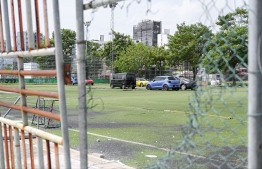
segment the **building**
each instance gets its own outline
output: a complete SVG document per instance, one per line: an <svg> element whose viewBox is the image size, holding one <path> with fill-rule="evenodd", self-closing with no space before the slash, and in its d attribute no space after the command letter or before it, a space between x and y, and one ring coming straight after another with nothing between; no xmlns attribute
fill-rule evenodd
<svg viewBox="0 0 262 169"><path fill-rule="evenodd" d="M149 46L157 46L158 44L157 36L161 33L162 27L162 23L161 21L145 20L141 22L140 22L136 25L133 26L133 40L136 42L141 42Z"/></svg>
<svg viewBox="0 0 262 169"><path fill-rule="evenodd" d="M23 32L24 40L24 51L28 51L28 32L26 31ZM16 40L17 44L17 51L21 51L22 49L20 34L20 32L17 32ZM34 40L35 48L37 48L37 35L35 31L34 33ZM40 34L40 40L41 42L44 40L44 36L41 32Z"/></svg>
<svg viewBox="0 0 262 169"><path fill-rule="evenodd" d="M16 62L16 59L12 58L0 58L0 70L6 69L9 70L13 70L14 68L14 62Z"/></svg>
<svg viewBox="0 0 262 169"><path fill-rule="evenodd" d="M163 33L157 35L157 39L158 47L165 46L166 50L167 48L167 46L165 45L167 45L169 41L168 36L170 34L170 30L168 29L164 29Z"/></svg>
<svg viewBox="0 0 262 169"><path fill-rule="evenodd" d="M32 62L28 62L30 63L26 63L22 64L24 65L24 70L39 70L38 65L39 64ZM25 76L26 79L30 78L28 79L30 79L34 76Z"/></svg>

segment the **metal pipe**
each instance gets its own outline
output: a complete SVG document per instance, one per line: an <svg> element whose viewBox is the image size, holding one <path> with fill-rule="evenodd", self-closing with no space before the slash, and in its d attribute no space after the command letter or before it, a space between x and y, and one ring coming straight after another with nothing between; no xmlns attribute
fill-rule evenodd
<svg viewBox="0 0 262 169"><path fill-rule="evenodd" d="M27 24L28 40L28 50L30 51L34 49L35 49L34 38L33 30L32 17L31 2L31 0L27 0L25 1L26 5L25 4L26 8L26 12Z"/></svg>
<svg viewBox="0 0 262 169"><path fill-rule="evenodd" d="M0 74L14 75L18 76L16 75L18 75L18 70L0 70Z"/></svg>
<svg viewBox="0 0 262 169"><path fill-rule="evenodd" d="M25 138L25 134L24 130L21 130L21 140L22 146L23 160L23 168L27 169L25 168L27 168L27 160L26 149Z"/></svg>
<svg viewBox="0 0 262 169"><path fill-rule="evenodd" d="M84 10L93 9L98 8L96 7L106 6L110 4L117 3L115 2L125 1L123 0L94 0L96 1L92 1L86 4L84 4Z"/></svg>
<svg viewBox="0 0 262 169"><path fill-rule="evenodd" d="M31 169L34 169L35 168L34 159L34 155L33 144L33 140L32 133L29 133L29 143L30 155Z"/></svg>
<svg viewBox="0 0 262 169"><path fill-rule="evenodd" d="M18 77L19 81L19 86L20 90L23 89L25 89L25 81L24 76L19 75ZM21 111L22 113L22 117L23 123L26 127L28 124L28 116L27 112L22 109ZM22 58L18 57L17 60L18 71L20 71L24 69L23 60ZM20 97L21 101L21 107L25 107L27 106L26 95L22 94L20 94L21 98Z"/></svg>
<svg viewBox="0 0 262 169"><path fill-rule="evenodd" d="M16 31L15 16L14 6L14 2L15 1L11 0L11 11L12 25L12 29L13 43L13 50L16 51L17 51L17 47L16 36Z"/></svg>
<svg viewBox="0 0 262 169"><path fill-rule="evenodd" d="M50 169L52 168L51 163L50 149L50 145L49 140L46 140L46 150L47 164L47 168Z"/></svg>
<svg viewBox="0 0 262 169"><path fill-rule="evenodd" d="M71 168L70 150L69 137L68 130L68 126L67 113L65 92L64 81L64 71L63 69L64 65L62 46L62 41L60 23L59 3L59 1L57 0L53 0L54 21L54 27L55 39L56 45L55 43L56 49L56 61L57 75L58 83L57 81L58 87L59 98L60 100L59 109L61 113L62 122L61 123L61 129L64 141L64 147L63 145L64 150L64 154L65 168Z"/></svg>
<svg viewBox="0 0 262 169"><path fill-rule="evenodd" d="M5 118L9 113L12 109L10 107L3 116ZM20 100L21 96L20 95L14 103L15 104ZM0 85L0 87L1 87L1 86ZM1 90L1 89L0 88L0 90Z"/></svg>
<svg viewBox="0 0 262 169"><path fill-rule="evenodd" d="M13 75L19 76L18 75L24 76L28 75L35 76L56 76L56 70L20 70L22 71L14 70L0 70L0 74Z"/></svg>
<svg viewBox="0 0 262 169"><path fill-rule="evenodd" d="M57 76L56 70L30 70L32 71L28 70L23 70L25 71L21 71L20 74L20 75L24 76L28 75L35 76Z"/></svg>
<svg viewBox="0 0 262 169"><path fill-rule="evenodd" d="M45 42L46 48L49 48L50 46L49 36L48 21L48 14L47 5L47 1L45 0L43 0L43 6L44 20L45 35Z"/></svg>
<svg viewBox="0 0 262 169"><path fill-rule="evenodd" d="M5 159L4 152L4 148L3 135L2 124L0 121L0 168L5 168Z"/></svg>
<svg viewBox="0 0 262 169"><path fill-rule="evenodd" d="M3 127L4 129L4 133L3 131L4 135L4 141L5 149L5 153L6 167L9 168L10 168L9 157L8 145L7 132L7 128L5 123L4 123Z"/></svg>
<svg viewBox="0 0 262 169"><path fill-rule="evenodd" d="M15 57L15 58L19 56L20 57L31 57L42 56L46 56L55 55L55 48L49 48L45 49L34 50L28 51L24 51L10 52L0 53L0 57L9 57L7 58Z"/></svg>
<svg viewBox="0 0 262 169"><path fill-rule="evenodd" d="M88 161L87 136L87 118L86 89L86 85L85 81L86 75L86 66L85 53L84 32L84 25L83 8L82 10L83 5L83 1L81 0L77 0L76 3L76 21L77 19L76 26L76 43L77 53L76 58L77 62L77 66L78 88L78 113L79 127L80 135L79 133L80 147L80 168L86 168L87 165L88 167Z"/></svg>
<svg viewBox="0 0 262 169"><path fill-rule="evenodd" d="M4 46L4 35L3 31L4 33L3 28L2 13L1 0L0 3L0 40L1 48L1 52L4 52L5 51Z"/></svg>
<svg viewBox="0 0 262 169"><path fill-rule="evenodd" d="M248 69L249 73L248 82L248 138L248 168L252 169L255 168L262 168L262 147L261 149L262 141L262 130L261 126L262 114L262 97L261 99L262 93L261 87L262 85L262 51L261 53L262 45L262 14L261 10L262 6L262 1L258 0L249 0L249 10L248 17L249 15L248 34Z"/></svg>
<svg viewBox="0 0 262 169"><path fill-rule="evenodd" d="M10 145L9 143L10 148L9 151L10 149L11 163L11 167L14 168L15 168L14 152L13 143L14 143L13 136L12 131L13 133L12 126L9 125L8 127L9 137L9 141Z"/></svg>
<svg viewBox="0 0 262 169"><path fill-rule="evenodd" d="M11 51L11 45L10 30L9 17L8 12L9 14L8 9L9 9L8 7L7 0L2 0L3 6L4 21L5 25L4 23L5 27L5 32L6 42L5 40L6 50L4 51L9 52Z"/></svg>
<svg viewBox="0 0 262 169"><path fill-rule="evenodd" d="M46 132L42 130L37 129L30 126L25 126L21 123L16 121L11 120L1 117L0 118L0 122L5 123L3 124L7 124L22 130L21 133L23 130L29 133L31 133L37 136L55 143L58 143L59 145L63 145L63 138L53 134Z"/></svg>
<svg viewBox="0 0 262 169"><path fill-rule="evenodd" d="M24 33L23 28L23 22L22 13L21 0L18 0L18 8L19 22L20 37L21 51L24 51L25 49Z"/></svg>
<svg viewBox="0 0 262 169"><path fill-rule="evenodd" d="M55 168L57 169L61 168L59 166L59 148L57 143L54 143L54 147L55 161Z"/></svg>
<svg viewBox="0 0 262 169"><path fill-rule="evenodd" d="M40 30L39 15L38 5L39 7L38 2L38 0L35 0L35 12L36 26L37 31L36 32L37 47L37 49L40 49L41 47L40 34Z"/></svg>
<svg viewBox="0 0 262 169"><path fill-rule="evenodd" d="M44 168L44 163L43 148L43 141L41 137L37 137L37 141L38 153L38 168Z"/></svg>
<svg viewBox="0 0 262 169"><path fill-rule="evenodd" d="M36 90L22 89L12 88L1 86L0 85L0 90L3 91L18 93L25 94L23 95L39 96L53 98L58 98L58 93L56 92L40 91ZM20 97L13 103L15 104L19 101Z"/></svg>
<svg viewBox="0 0 262 169"><path fill-rule="evenodd" d="M29 107L17 105L12 104L8 103L7 103L0 101L0 106L11 108L16 110L20 110L21 111L26 112L37 115L58 121L60 121L60 115L58 114L53 113L46 111L41 110Z"/></svg>
<svg viewBox="0 0 262 169"><path fill-rule="evenodd" d="M14 141L15 147L14 145L15 149L16 158L15 162L16 160L16 167L14 168L20 168L22 166L21 157L20 142L19 134L19 130L16 128L14 128Z"/></svg>

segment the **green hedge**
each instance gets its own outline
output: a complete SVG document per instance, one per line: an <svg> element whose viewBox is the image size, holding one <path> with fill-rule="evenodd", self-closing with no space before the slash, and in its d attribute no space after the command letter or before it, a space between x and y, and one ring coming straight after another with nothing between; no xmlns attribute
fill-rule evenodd
<svg viewBox="0 0 262 169"><path fill-rule="evenodd" d="M57 83L57 79L55 78L32 78L30 79L25 79L25 83L38 84L44 84L48 83L51 84L55 84ZM18 79L0 79L0 83L18 83ZM110 80L108 79L93 79L94 83L109 83Z"/></svg>

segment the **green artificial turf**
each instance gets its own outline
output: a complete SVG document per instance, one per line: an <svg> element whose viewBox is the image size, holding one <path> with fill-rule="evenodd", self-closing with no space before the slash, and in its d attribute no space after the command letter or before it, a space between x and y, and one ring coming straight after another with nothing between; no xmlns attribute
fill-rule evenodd
<svg viewBox="0 0 262 169"><path fill-rule="evenodd" d="M164 148L168 149L178 147L186 138L192 141L197 148L190 151L199 155L208 156L219 147L223 148L227 146L245 146L247 143L247 88L242 87L234 88L204 87L195 91L188 90L184 91L178 91L146 90L145 87L138 87L134 90L130 89L121 89L117 88L111 89L108 84L96 84L93 86L87 86L85 95L87 100L88 112L88 132L106 136L102 137L92 135L88 135L88 142L89 146L95 145L98 138L105 142L109 140L105 137L110 137L155 146L155 148L139 145L132 152L131 157L119 157L121 162L134 167L138 168L154 162L164 156L168 152L158 148ZM77 86L69 85L65 87L68 118L75 118L76 123L78 123L77 113L78 101L78 90ZM70 147L79 149L79 139L78 126L69 129ZM55 85L27 85L28 89L39 90L58 91ZM32 105L34 105L36 98L28 96L28 102ZM50 129L47 131L60 135L60 129ZM144 154L152 154L157 156L157 158L148 158ZM211 145L212 149L205 149L206 145ZM189 137L184 137L191 133L195 133ZM2 99L9 96L1 95ZM247 154L240 152L244 155Z"/></svg>

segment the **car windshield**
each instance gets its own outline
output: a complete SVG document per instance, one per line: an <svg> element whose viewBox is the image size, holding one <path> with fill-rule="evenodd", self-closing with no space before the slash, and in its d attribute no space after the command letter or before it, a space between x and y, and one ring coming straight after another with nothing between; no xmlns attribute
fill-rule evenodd
<svg viewBox="0 0 262 169"><path fill-rule="evenodd" d="M146 79L142 78L138 79L138 80L142 81L146 81Z"/></svg>

